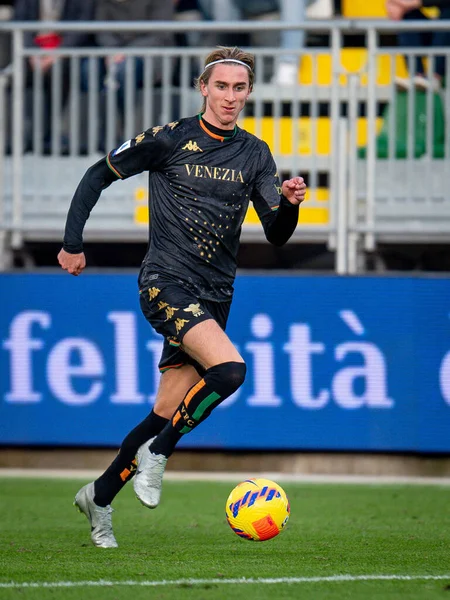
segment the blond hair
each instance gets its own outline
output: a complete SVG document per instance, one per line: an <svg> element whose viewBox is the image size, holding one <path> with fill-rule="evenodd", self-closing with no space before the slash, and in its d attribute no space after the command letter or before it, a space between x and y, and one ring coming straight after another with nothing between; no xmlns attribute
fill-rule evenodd
<svg viewBox="0 0 450 600"><path fill-rule="evenodd" d="M199 77L195 81L195 89L200 90L200 84L202 81L205 85L208 83L215 66L207 67L212 63L219 61L230 61L228 64L232 65L241 63L247 67L248 67L249 85L249 89L252 89L254 81L254 56L250 53L244 51L237 47L227 47L219 46L208 55L206 59L203 71ZM203 104L200 112L203 113L206 111L206 98L203 98Z"/></svg>

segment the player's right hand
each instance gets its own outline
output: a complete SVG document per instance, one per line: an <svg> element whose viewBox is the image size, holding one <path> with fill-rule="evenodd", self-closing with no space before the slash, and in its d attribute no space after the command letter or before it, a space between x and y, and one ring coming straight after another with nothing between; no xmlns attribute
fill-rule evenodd
<svg viewBox="0 0 450 600"><path fill-rule="evenodd" d="M78 276L84 269L86 265L86 261L85 257L84 252L76 254L72 254L67 252L63 249L61 249L58 255L58 261L61 267L69 273L73 275Z"/></svg>

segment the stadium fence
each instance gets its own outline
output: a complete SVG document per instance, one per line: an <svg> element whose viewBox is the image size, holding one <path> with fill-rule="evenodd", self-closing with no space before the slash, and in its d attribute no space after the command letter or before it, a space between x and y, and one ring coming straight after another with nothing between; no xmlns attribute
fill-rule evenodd
<svg viewBox="0 0 450 600"><path fill-rule="evenodd" d="M399 22L345 19L329 21L308 21L300 26L278 22L212 22L90 23L0 22L0 32L12 34L12 63L0 73L0 271L9 267L12 253L27 241L60 241L70 200L83 171L106 152L151 126L161 125L195 113L200 107L200 94L191 86L210 48L200 47L130 48L119 49L127 57L123 112L119 108L114 70L101 74L103 59L118 52L118 48L61 48L53 51L68 60L71 84L67 105L62 109L62 61L52 65L51 87L52 109L52 136L50 150L44 148L41 114L45 100L42 73L36 71L30 90L25 87L25 62L32 56L44 55L46 50L24 47L24 35L26 31L81 30L94 33L102 29L132 32L149 28L178 32L260 32L299 28L330 41L319 47L298 49L298 85L277 86L270 80L278 61L286 51L279 48L251 48L256 58L256 77L254 91L239 124L269 142L282 178L301 174L308 180L309 198L303 206L294 241L306 243L326 243L335 253L335 271L340 274L364 272L368 255L381 243L446 242L450 233L450 147L448 129L450 106L450 89L398 91L396 76L415 75L414 58L420 54L426 57L428 75L433 74L437 56L447 56L446 81L450 81L450 50L446 48L408 48L406 56L403 49L383 45L383 34L394 34L401 29L449 29L449 22ZM148 219L146 174L140 175L106 190L85 228L86 241L146 241ZM258 241L264 234L251 207L243 226L243 241ZM33 107L32 149L25 144L26 106ZM136 89L133 56L144 59L143 89ZM363 47L346 48L345 39L349 33L364 37ZM162 80L158 80L155 64L162 62Z"/></svg>

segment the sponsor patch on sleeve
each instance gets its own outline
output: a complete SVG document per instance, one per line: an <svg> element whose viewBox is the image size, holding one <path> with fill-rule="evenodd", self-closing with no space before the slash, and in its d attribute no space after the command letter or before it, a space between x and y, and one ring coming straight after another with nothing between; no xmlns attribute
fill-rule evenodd
<svg viewBox="0 0 450 600"><path fill-rule="evenodd" d="M129 141L124 142L120 147L115 150L112 151L111 155L114 156L115 156L124 151L130 148L132 140L127 140Z"/></svg>

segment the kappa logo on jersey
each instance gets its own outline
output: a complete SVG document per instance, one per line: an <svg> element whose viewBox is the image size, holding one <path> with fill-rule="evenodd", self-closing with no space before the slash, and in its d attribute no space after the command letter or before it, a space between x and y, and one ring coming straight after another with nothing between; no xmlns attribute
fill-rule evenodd
<svg viewBox="0 0 450 600"><path fill-rule="evenodd" d="M199 303L195 304L190 304L187 308L183 309L185 313L186 312L191 312L194 317L198 317L205 313L204 312L200 307Z"/></svg>
<svg viewBox="0 0 450 600"><path fill-rule="evenodd" d="M280 195L282 194L282 187L280 185L274 184L274 186L279 196ZM279 177L278 171L277 171L274 176L277 180ZM278 208L277 206L276 208Z"/></svg>
<svg viewBox="0 0 450 600"><path fill-rule="evenodd" d="M142 142L144 140L145 136L145 132L143 132L136 136L135 140L136 144L138 144Z"/></svg>
<svg viewBox="0 0 450 600"><path fill-rule="evenodd" d="M164 128L161 126L156 126L152 128L152 132L153 136L155 136Z"/></svg>
<svg viewBox="0 0 450 600"><path fill-rule="evenodd" d="M190 141L182 147L182 150L187 150L195 152L198 151L203 152L203 151L198 145L196 141L192 142L192 140L188 140Z"/></svg>
<svg viewBox="0 0 450 600"><path fill-rule="evenodd" d="M176 121L168 123L168 127L172 130L178 125L179 121Z"/></svg>
<svg viewBox="0 0 450 600"><path fill-rule="evenodd" d="M124 151L130 148L131 144L131 140L127 140L129 141L124 142L121 146L112 152L112 156L115 156Z"/></svg>

